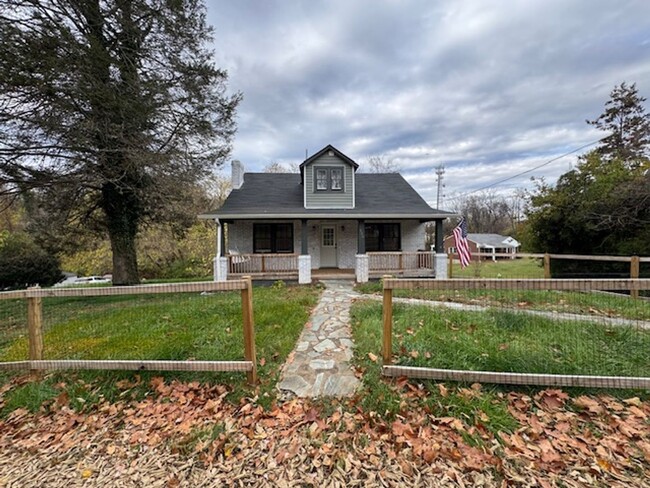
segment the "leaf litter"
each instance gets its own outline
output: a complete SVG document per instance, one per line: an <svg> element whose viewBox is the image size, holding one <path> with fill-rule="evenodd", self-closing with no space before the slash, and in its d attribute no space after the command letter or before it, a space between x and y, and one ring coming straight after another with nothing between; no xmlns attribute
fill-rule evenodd
<svg viewBox="0 0 650 488"><path fill-rule="evenodd" d="M104 402L83 413L71 409L67 395L60 395L37 414L19 408L0 420L0 487L149 486L171 487L192 486L428 486L529 487L650 486L650 402L634 398L622 401L606 395L581 395L574 398L559 389L548 389L531 396L516 391L501 395L510 413L518 422L517 430L493 432L485 428L488 415L435 417L418 402L431 393L402 378L394 382L393 387L401 392L404 406L396 417L386 418L376 412L368 412L359 407L357 399L322 402L291 398L264 409L253 397L234 405L226 399L229 389L222 385L205 385L151 378L150 387L154 393L139 401L123 400ZM479 383L467 388L438 384L435 388L443 398L453 395L478 397L483 394Z"/></svg>

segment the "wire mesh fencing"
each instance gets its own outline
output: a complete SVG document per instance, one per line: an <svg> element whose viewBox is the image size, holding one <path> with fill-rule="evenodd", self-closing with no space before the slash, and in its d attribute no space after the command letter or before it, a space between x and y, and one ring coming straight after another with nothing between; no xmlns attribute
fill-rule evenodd
<svg viewBox="0 0 650 488"><path fill-rule="evenodd" d="M634 388L650 388L650 301L642 297L633 299L628 290L641 291L650 289L650 280L405 280L385 279L384 285L383 322L384 328L383 345L384 375L512 384Z"/></svg>
<svg viewBox="0 0 650 488"><path fill-rule="evenodd" d="M221 283L207 282L121 287L54 289L30 289L10 295L0 294L0 328L3 338L0 344L0 369L14 369L21 364L24 369L141 369L187 371L247 371L250 381L255 382L256 368L252 303L252 286L249 278Z"/></svg>

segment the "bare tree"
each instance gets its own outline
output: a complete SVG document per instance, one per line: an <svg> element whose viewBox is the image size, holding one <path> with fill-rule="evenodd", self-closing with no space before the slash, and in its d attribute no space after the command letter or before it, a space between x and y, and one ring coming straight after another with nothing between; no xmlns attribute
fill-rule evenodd
<svg viewBox="0 0 650 488"><path fill-rule="evenodd" d="M263 168L263 172L268 173L299 173L299 165L295 163L290 163L286 165L278 162L271 162Z"/></svg>
<svg viewBox="0 0 650 488"><path fill-rule="evenodd" d="M486 233L509 234L513 233L522 217L526 199L526 193L520 190L511 196L500 195L493 191L486 191L476 194L450 199L450 206L452 210L464 216L467 222L469 231L476 233Z"/></svg>
<svg viewBox="0 0 650 488"><path fill-rule="evenodd" d="M376 173L398 173L401 169L399 164L395 162L395 160L384 155L380 155L368 157L366 161L360 168L361 172Z"/></svg>

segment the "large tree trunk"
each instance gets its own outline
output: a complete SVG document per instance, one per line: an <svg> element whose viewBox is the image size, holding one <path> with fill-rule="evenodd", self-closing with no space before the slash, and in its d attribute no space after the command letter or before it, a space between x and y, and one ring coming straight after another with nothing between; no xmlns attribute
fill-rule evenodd
<svg viewBox="0 0 650 488"><path fill-rule="evenodd" d="M129 191L121 190L111 183L106 183L103 188L103 207L106 217L106 223L112 251L113 271L113 285L134 285L140 282L137 264L136 241L139 224L139 203L136 195Z"/></svg>

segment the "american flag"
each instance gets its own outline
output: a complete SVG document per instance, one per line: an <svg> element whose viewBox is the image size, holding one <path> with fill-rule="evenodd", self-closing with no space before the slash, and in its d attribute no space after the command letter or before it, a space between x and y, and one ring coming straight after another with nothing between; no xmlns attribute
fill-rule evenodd
<svg viewBox="0 0 650 488"><path fill-rule="evenodd" d="M467 224L464 218L462 217L456 228L454 228L453 233L455 244L459 257L462 269L470 264L471 259L471 255L467 238L468 233L467 228Z"/></svg>

